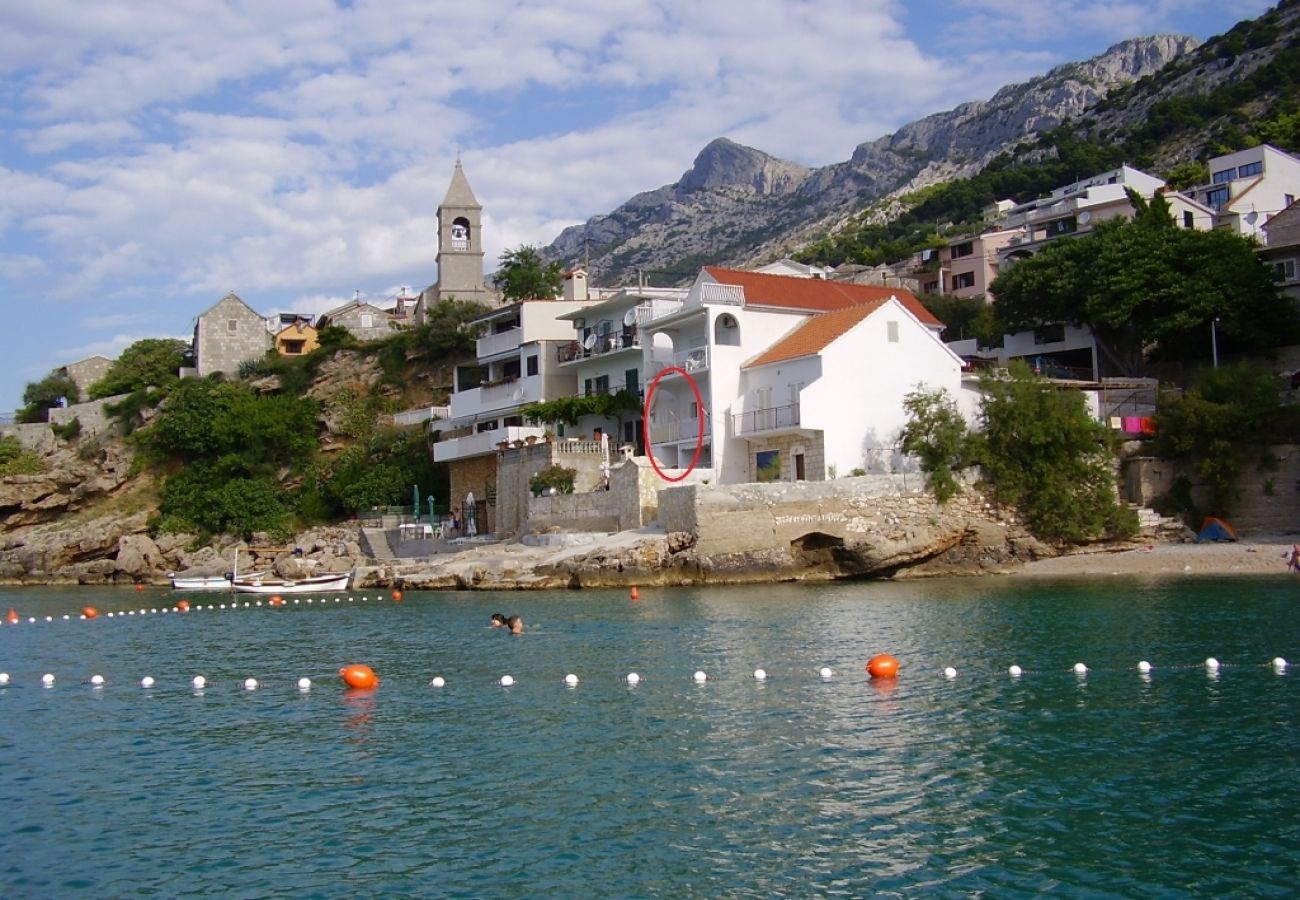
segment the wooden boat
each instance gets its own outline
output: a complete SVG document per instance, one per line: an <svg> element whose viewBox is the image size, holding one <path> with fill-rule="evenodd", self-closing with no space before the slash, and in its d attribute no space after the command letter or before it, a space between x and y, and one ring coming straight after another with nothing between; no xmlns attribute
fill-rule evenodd
<svg viewBox="0 0 1300 900"><path fill-rule="evenodd" d="M233 577L229 575L213 576L202 576L182 577L171 573L170 577L173 590L184 591L208 591L231 590Z"/></svg>
<svg viewBox="0 0 1300 900"><path fill-rule="evenodd" d="M233 588L236 592L256 594L314 593L346 592L352 573L343 573L328 573L301 579L287 579L257 576L241 576L232 582Z"/></svg>

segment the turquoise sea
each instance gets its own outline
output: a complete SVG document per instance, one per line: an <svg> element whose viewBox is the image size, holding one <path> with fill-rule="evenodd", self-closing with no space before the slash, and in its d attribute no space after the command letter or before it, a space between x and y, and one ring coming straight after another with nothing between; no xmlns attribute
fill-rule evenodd
<svg viewBox="0 0 1300 900"><path fill-rule="evenodd" d="M12 606L24 619L0 634L0 860L0 897L691 897L1036 896L1127 897L1294 896L1300 877L1300 579L1061 580L984 579L700 589L534 593L407 593L400 603L370 591L336 602L161 613L179 594L84 588L0 591L0 614ZM373 665L384 681L373 693L345 689L336 671L352 661ZM863 665L875 652L892 652L903 666L896 682L871 682ZM528 631L517 638L486 626L493 611L522 614ZM1280 674L1269 662L1279 655L1296 663ZM77 617L86 604L101 611L94 621Z"/></svg>

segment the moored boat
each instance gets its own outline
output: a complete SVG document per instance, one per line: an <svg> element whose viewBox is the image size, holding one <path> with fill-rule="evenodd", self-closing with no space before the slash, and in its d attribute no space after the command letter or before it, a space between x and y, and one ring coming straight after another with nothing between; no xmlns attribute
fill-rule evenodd
<svg viewBox="0 0 1300 900"><path fill-rule="evenodd" d="M178 576L173 573L169 575L173 590L196 591L207 591L230 590L233 576L228 575L214 576Z"/></svg>
<svg viewBox="0 0 1300 900"><path fill-rule="evenodd" d="M233 587L236 592L258 594L304 593L312 592L325 593L346 591L352 574L344 571L344 573L328 573L301 579L288 579L269 577L238 577L233 582Z"/></svg>

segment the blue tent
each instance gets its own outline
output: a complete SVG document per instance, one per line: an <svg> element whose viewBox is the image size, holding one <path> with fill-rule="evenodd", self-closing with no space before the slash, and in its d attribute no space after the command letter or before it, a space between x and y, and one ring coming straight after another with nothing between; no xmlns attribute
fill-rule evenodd
<svg viewBox="0 0 1300 900"><path fill-rule="evenodd" d="M1214 517L1207 517L1204 521L1201 528L1196 537L1196 542L1217 541L1236 541L1237 537L1231 525L1224 520Z"/></svg>

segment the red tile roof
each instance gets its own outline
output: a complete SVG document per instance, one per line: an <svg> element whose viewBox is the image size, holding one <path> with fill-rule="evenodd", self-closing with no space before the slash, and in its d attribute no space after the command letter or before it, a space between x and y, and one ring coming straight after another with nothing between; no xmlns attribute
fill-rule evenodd
<svg viewBox="0 0 1300 900"><path fill-rule="evenodd" d="M744 364L743 369L795 359L816 354L847 332L884 304L886 300L881 300L857 305L834 311L812 316L756 357Z"/></svg>
<svg viewBox="0 0 1300 900"><path fill-rule="evenodd" d="M929 312L911 292L903 289L752 272L709 266L703 270L719 283L739 286L744 289L746 305L805 311L813 313L837 310L868 303L878 303L892 296L897 298L917 319L927 326L942 327L942 322Z"/></svg>

